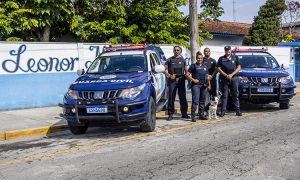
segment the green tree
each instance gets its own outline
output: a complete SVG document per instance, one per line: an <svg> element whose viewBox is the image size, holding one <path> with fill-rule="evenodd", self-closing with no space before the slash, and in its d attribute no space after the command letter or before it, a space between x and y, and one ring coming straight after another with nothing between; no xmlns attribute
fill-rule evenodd
<svg viewBox="0 0 300 180"><path fill-rule="evenodd" d="M224 10L220 5L221 0L201 0L200 7L201 9L202 7L202 11L199 15L199 34L200 32L199 40L201 47L203 44L203 42L205 38L211 39L214 37L208 32L203 32L203 30L207 28L206 22L211 21L219 21L218 17L220 17L224 12Z"/></svg>
<svg viewBox="0 0 300 180"><path fill-rule="evenodd" d="M137 27L133 25L127 25L127 16L126 9L128 6L128 2L119 0L74 0L75 15L72 20L70 29L76 36L76 37L82 41L95 42L106 42L117 43L122 42L122 37L131 34L131 32L137 29Z"/></svg>
<svg viewBox="0 0 300 180"><path fill-rule="evenodd" d="M204 18L205 19L217 21L220 16L224 13L224 9L223 8L219 6L221 0L201 0L200 8L204 9L203 10L199 15L200 19Z"/></svg>
<svg viewBox="0 0 300 180"><path fill-rule="evenodd" d="M176 44L182 44L188 47L189 35L189 19L183 13L178 10L179 6L187 5L187 0L91 0L33 0L29 1L11 0L9 1L0 1L0 40L14 40L37 41L52 41L63 34L70 33L77 39L84 42L132 43L150 43L157 44L161 43ZM204 3L202 7L215 10L207 10L205 16L209 16L215 18L221 15L216 12L220 0L215 0ZM199 42L202 44L203 40L209 34L200 34ZM199 28L199 32L201 33L204 25L200 23ZM210 2L218 2L216 4Z"/></svg>
<svg viewBox="0 0 300 180"><path fill-rule="evenodd" d="M174 2L173 0L154 0L148 1L134 0L130 1L126 0L121 1L117 0L103 1L105 0L91 0L79 1L80 0L74 2L76 15L73 19L71 26L71 31L75 33L78 38L83 41L98 42L123 43L168 43L172 44L176 43L181 44L187 44L188 38L188 20L178 9L179 6L186 5L187 1L185 0L179 0Z"/></svg>
<svg viewBox="0 0 300 180"><path fill-rule="evenodd" d="M254 22L251 27L249 31L249 35L244 38L243 44L246 45L253 45L264 46L268 45L272 46L273 45L277 45L278 42L280 42L280 16L284 11L286 8L285 1L283 0L267 0L265 4L261 6L257 16L254 18Z"/></svg>
<svg viewBox="0 0 300 180"><path fill-rule="evenodd" d="M0 34L2 39L20 39L28 41L41 41L46 42L55 37L63 32L67 29L68 31L68 23L73 15L72 6L72 0L34 0L28 1L12 0L10 1L1 2L0 15L0 29L4 31Z"/></svg>
<svg viewBox="0 0 300 180"><path fill-rule="evenodd" d="M156 0L148 1L134 0L131 4L130 9L128 9L129 24L134 24L139 27L132 35L128 40L134 43L141 43L146 42L156 44L162 43L171 44L182 44L188 47L189 33L189 29L188 18L183 16L183 13L178 10L178 6L186 5L187 1L185 0L179 0L175 1L171 0Z"/></svg>
<svg viewBox="0 0 300 180"><path fill-rule="evenodd" d="M184 16L183 12L178 10L179 6L187 5L187 0L150 0L146 1L142 0L79 0L74 0L75 14L71 24L71 30L80 41L98 42L121 43L150 43L157 44L161 43L174 44L182 44L188 47L189 35L189 18ZM215 18L219 17L221 13L215 13L220 10L219 5L220 0L213 0L217 3L203 3L203 7L207 7L205 17L209 16ZM208 37L207 33L201 34L199 41L201 45L204 37ZM202 33L203 23L200 23L199 28Z"/></svg>

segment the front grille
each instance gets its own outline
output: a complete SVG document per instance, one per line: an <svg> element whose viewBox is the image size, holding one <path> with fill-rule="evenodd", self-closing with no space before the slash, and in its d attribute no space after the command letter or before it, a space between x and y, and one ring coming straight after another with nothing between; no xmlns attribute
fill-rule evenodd
<svg viewBox="0 0 300 180"><path fill-rule="evenodd" d="M118 98L120 96L121 90L111 90L109 91L78 91L78 95L79 99L90 100L96 100L107 99L111 99Z"/></svg>
<svg viewBox="0 0 300 180"><path fill-rule="evenodd" d="M272 84L270 83L275 83L279 82L279 78L277 77L248 77L249 81L253 83L268 83Z"/></svg>

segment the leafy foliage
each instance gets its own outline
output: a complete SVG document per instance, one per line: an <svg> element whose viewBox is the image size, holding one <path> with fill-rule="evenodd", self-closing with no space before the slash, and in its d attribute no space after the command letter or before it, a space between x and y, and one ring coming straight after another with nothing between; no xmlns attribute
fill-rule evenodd
<svg viewBox="0 0 300 180"><path fill-rule="evenodd" d="M69 26L59 26L62 24L68 22L72 14L71 0L62 0L58 1L54 0L38 0L24 1L13 0L9 1L1 2L0 15L0 30L4 31L0 34L2 39L4 39L15 36L24 40L29 41L37 41L42 40L49 41L50 35L50 27L52 30L52 37L55 37L58 32L62 33Z"/></svg>
<svg viewBox="0 0 300 180"><path fill-rule="evenodd" d="M87 1L75 1L75 7L83 7L88 10L82 10L82 8L75 8L76 15L73 19L71 25L71 30L76 34L78 38L84 41L119 43L168 43L172 44L176 43L181 44L188 44L185 42L189 39L188 34L188 18L183 17L183 13L176 8L186 4L186 0L179 0L175 2L171 0L161 0L143 1L139 0L125 1L103 1L99 0ZM91 4L94 8L90 8ZM92 14L98 14L96 16Z"/></svg>
<svg viewBox="0 0 300 180"><path fill-rule="evenodd" d="M146 43L159 44L163 43L172 44L182 44L188 47L189 35L189 18L184 16L177 8L187 4L187 0L91 0L34 0L28 1L10 0L8 1L0 1L0 40L12 40L41 41L53 41L63 34L70 34L79 41L88 42L131 43ZM206 1L200 6L206 9L205 17L209 16L213 18L220 16L218 4L221 0L215 0L211 1ZM200 45L203 41L203 37L208 37L208 33L202 34L203 23L200 23L199 28L201 35L199 39Z"/></svg>
<svg viewBox="0 0 300 180"><path fill-rule="evenodd" d="M249 31L249 35L244 38L243 44L246 45L256 45L260 46L271 45L269 46L276 45L280 40L280 16L284 11L286 8L285 1L283 0L267 0L265 4L266 5L261 6L257 16L254 18L254 22L251 27Z"/></svg>
<svg viewBox="0 0 300 180"><path fill-rule="evenodd" d="M200 19L204 18L208 20L212 20L217 21L220 16L224 13L224 9L223 8L219 6L221 0L201 0L201 3L200 8L203 8L203 12L200 13Z"/></svg>

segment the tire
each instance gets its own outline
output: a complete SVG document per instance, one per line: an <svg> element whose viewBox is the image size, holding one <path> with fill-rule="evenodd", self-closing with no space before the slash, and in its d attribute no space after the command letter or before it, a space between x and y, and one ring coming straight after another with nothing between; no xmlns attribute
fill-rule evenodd
<svg viewBox="0 0 300 180"><path fill-rule="evenodd" d="M72 134L76 135L85 134L88 128L88 125L87 124L83 126L78 126L72 125L69 123L68 125L70 130Z"/></svg>
<svg viewBox="0 0 300 180"><path fill-rule="evenodd" d="M155 130L156 122L156 107L154 99L151 96L149 103L148 112L144 121L140 126L140 130L143 132L151 132Z"/></svg>
<svg viewBox="0 0 300 180"><path fill-rule="evenodd" d="M279 108L282 109L289 109L289 102L283 102L285 103L280 103Z"/></svg>

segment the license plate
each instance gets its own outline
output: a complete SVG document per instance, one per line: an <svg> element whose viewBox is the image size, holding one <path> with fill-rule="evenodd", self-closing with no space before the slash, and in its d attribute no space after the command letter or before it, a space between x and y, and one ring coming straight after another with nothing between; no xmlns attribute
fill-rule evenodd
<svg viewBox="0 0 300 180"><path fill-rule="evenodd" d="M273 93L273 87L258 87L257 90L257 92L268 92Z"/></svg>
<svg viewBox="0 0 300 180"><path fill-rule="evenodd" d="M99 105L101 106L88 106L86 107L87 113L107 113L108 111L108 110L107 106L103 105Z"/></svg>

